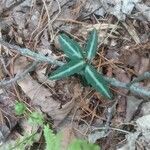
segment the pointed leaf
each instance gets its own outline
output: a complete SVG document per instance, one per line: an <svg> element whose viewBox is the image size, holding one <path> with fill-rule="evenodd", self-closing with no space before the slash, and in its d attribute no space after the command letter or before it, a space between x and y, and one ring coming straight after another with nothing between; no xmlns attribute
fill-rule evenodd
<svg viewBox="0 0 150 150"><path fill-rule="evenodd" d="M105 80L102 75L97 72L96 69L94 69L91 65L87 65L85 69L85 77L89 84L90 84L99 92L104 96L110 99L112 99L112 93L111 95L110 91L108 87L108 84Z"/></svg>
<svg viewBox="0 0 150 150"><path fill-rule="evenodd" d="M97 48L98 40L97 30L95 29L93 29L89 34L89 36L87 42L86 48L87 54L87 59L90 61L95 57Z"/></svg>
<svg viewBox="0 0 150 150"><path fill-rule="evenodd" d="M76 73L79 73L83 68L84 66L85 68L85 61L81 60L71 60L70 62L66 64L61 67L60 67L55 71L52 73L49 79L54 80L56 80L57 78L57 80L68 76L72 75Z"/></svg>
<svg viewBox="0 0 150 150"><path fill-rule="evenodd" d="M60 34L59 40L61 47L61 48L64 52L70 59L74 59L79 58L80 60L80 58L82 59L83 58L83 54L82 49L78 43L74 40L69 38L67 35L63 34L61 36Z"/></svg>

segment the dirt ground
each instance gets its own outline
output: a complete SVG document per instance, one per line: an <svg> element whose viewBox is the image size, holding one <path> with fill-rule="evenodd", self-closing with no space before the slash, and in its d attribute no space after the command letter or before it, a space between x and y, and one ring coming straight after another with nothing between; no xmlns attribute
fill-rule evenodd
<svg viewBox="0 0 150 150"><path fill-rule="evenodd" d="M150 53L150 4L149 0L124 0L107 0L105 1L99 0L16 0L0 0L0 97L0 149L9 149L7 145L12 145L17 141L21 140L28 134L32 134L34 129L38 134L38 139L31 144L27 144L28 149L44 149L44 141L41 126L32 127L28 122L27 115L18 116L15 112L15 107L17 101L25 104L29 112L36 111L43 115L47 123L51 125L52 129L57 132L63 132L63 145L67 145L73 138L85 139L100 146L102 150L150 150ZM97 70L102 72L109 84L109 88L114 96L112 100L108 100L86 83L80 75L76 74L60 80L49 80L49 75L60 66L67 62L67 58L61 49L58 37L63 33L76 40L84 49L86 44L88 34L92 29L96 29L98 34L98 45L96 57L93 59L92 64Z"/></svg>

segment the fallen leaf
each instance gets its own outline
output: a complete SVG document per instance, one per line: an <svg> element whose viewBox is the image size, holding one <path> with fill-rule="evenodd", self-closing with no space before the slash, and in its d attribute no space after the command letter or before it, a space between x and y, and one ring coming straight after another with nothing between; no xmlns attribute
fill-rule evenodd
<svg viewBox="0 0 150 150"><path fill-rule="evenodd" d="M141 14L145 17L142 18L146 18L148 22L149 20L150 22L150 7L147 5L143 3L142 4L138 3L135 5L136 9L141 13L138 13L139 17Z"/></svg>
<svg viewBox="0 0 150 150"><path fill-rule="evenodd" d="M50 90L39 83L35 80L28 74L25 77L17 82L20 87L27 96L31 99L31 103L33 106L37 106L41 108L42 111L46 113L50 116L51 116L54 121L54 123L55 125L60 123L67 115L72 109L74 105L74 99L73 99L64 105L61 106L61 104L58 100L53 98L52 95L53 95ZM25 66L25 64L28 64L28 61L25 59L20 58L15 61L14 66L15 73L20 73L24 70Z"/></svg>
<svg viewBox="0 0 150 150"><path fill-rule="evenodd" d="M106 1L102 1L102 4L104 8L107 12L108 13L110 13L117 17L119 20L125 20L126 16L126 15L130 15L132 11L135 6L135 4L141 1L142 0L122 0L124 1L120 0L104 0Z"/></svg>
<svg viewBox="0 0 150 150"><path fill-rule="evenodd" d="M136 120L137 125L139 130L146 131L150 130L150 114L148 115L146 115L141 117Z"/></svg>
<svg viewBox="0 0 150 150"><path fill-rule="evenodd" d="M45 83L43 84L48 84L49 86L53 88L56 84L55 80L49 80L47 76L45 75L46 73L46 69L48 68L44 67L46 68L37 69L36 72L37 78L38 80L41 84Z"/></svg>
<svg viewBox="0 0 150 150"><path fill-rule="evenodd" d="M140 68L138 72L139 75L144 74L142 73L146 72L150 70L150 59L148 58L142 57L140 63Z"/></svg>
<svg viewBox="0 0 150 150"><path fill-rule="evenodd" d="M150 102L146 102L145 104L144 102L141 108L140 114L143 116L148 115L150 114Z"/></svg>
<svg viewBox="0 0 150 150"><path fill-rule="evenodd" d="M133 96L127 96L127 100L126 115L125 122L127 122L131 121L131 120L135 114L135 113L138 109L140 104L141 104L143 100L141 99L139 99Z"/></svg>

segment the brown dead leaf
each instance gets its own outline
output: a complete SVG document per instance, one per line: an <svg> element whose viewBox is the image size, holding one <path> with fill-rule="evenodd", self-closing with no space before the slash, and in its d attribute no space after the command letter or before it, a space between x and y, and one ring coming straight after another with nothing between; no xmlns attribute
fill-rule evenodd
<svg viewBox="0 0 150 150"><path fill-rule="evenodd" d="M36 72L37 78L40 83L49 85L49 86L53 88L55 86L56 82L53 80L49 80L45 74L46 74L46 66L45 68L37 69Z"/></svg>
<svg viewBox="0 0 150 150"><path fill-rule="evenodd" d="M50 117L51 116L53 120L54 118L55 125L60 123L66 116L71 110L73 108L74 104L74 99L73 99L64 105L61 106L61 104L58 100L53 98L52 95L51 91L47 88L42 85L35 80L28 74L24 79L20 80L17 82L20 87L23 91L31 100L31 104L34 106L39 106L43 112L47 113ZM24 59L20 58L15 61L14 66L15 73L19 73L23 71L25 67L25 64L28 64L28 61L25 59Z"/></svg>
<svg viewBox="0 0 150 150"><path fill-rule="evenodd" d="M138 109L140 104L141 104L143 100L141 99L139 99L133 96L129 96L127 97L127 101L126 116L125 121L128 122L132 119L135 114L135 113Z"/></svg>
<svg viewBox="0 0 150 150"><path fill-rule="evenodd" d="M142 57L140 63L141 61L140 66L140 68L138 72L139 76L140 75L147 71L150 71L150 59L148 58Z"/></svg>
<svg viewBox="0 0 150 150"><path fill-rule="evenodd" d="M74 100L71 101L62 106L60 109L61 105L58 101L53 99L52 96L52 94L48 89L41 85L29 75L27 75L23 80L19 81L18 80L18 84L24 92L31 100L32 105L35 106L40 106L43 112L47 113L50 116L58 123L62 121L71 110L72 109L74 104Z"/></svg>
<svg viewBox="0 0 150 150"><path fill-rule="evenodd" d="M126 71L120 68L118 68L114 70L114 72L116 76L116 78L120 81L121 81L125 83L129 83L130 80L126 73Z"/></svg>
<svg viewBox="0 0 150 150"><path fill-rule="evenodd" d="M126 66L130 68L134 68L134 71L137 72L138 72L138 71L140 67L140 56L136 53L134 51L132 52L127 51L127 50L126 48L123 52L122 57L121 55L120 59Z"/></svg>

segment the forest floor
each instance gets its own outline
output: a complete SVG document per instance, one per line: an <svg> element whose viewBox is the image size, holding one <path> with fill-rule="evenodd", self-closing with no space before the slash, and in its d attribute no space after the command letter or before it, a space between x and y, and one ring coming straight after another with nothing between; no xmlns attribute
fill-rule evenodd
<svg viewBox="0 0 150 150"><path fill-rule="evenodd" d="M100 146L102 150L150 150L150 44L150 4L149 0L126 0L122 1L110 0L41 0L0 0L0 97L0 149L9 149L12 145L13 149L44 149L43 128L38 123L33 125L34 117L40 120L39 116L42 115L45 121L55 133L62 132L62 148L59 150L65 150L67 146L74 138L87 140ZM113 95L113 99L109 100L94 89L79 75L75 75L59 80L49 80L49 75L60 66L68 61L61 48L58 38L63 33L67 35L79 43L81 47L86 47L88 33L96 28L98 35L98 43L96 56L91 63L97 71L101 71L108 83L110 91ZM35 132L38 136L35 141L26 139ZM18 109L23 112L17 114ZM33 111L38 113L33 115Z"/></svg>

